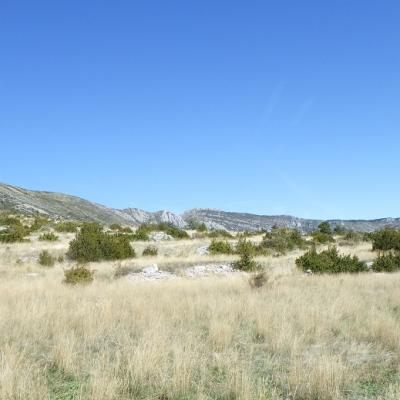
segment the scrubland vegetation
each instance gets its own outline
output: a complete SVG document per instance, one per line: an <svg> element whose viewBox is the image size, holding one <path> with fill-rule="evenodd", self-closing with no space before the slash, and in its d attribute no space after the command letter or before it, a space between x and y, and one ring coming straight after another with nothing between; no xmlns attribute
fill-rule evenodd
<svg viewBox="0 0 400 400"><path fill-rule="evenodd" d="M212 231L194 221L186 231L166 224L144 225L135 229L114 224L108 227L80 222L58 221L0 214L0 267L0 399L64 400L193 399L352 400L361 399L398 400L400 396L400 240L399 231L389 228L370 234L342 231L323 224L313 234L306 236L295 230L274 227L270 232L242 233ZM189 278L184 274L187 266L229 263L234 268L232 273ZM170 272L170 278L160 281L128 280L130 276L155 263L160 270ZM150 235L160 230L172 238L155 242ZM333 239L326 241L315 240L321 235L327 235Z"/></svg>
<svg viewBox="0 0 400 400"><path fill-rule="evenodd" d="M82 262L123 259L135 257L135 250L130 246L129 238L125 236L115 235L105 233L100 225L93 223L85 223L77 234L75 239L70 242L69 248L67 255L70 259Z"/></svg>

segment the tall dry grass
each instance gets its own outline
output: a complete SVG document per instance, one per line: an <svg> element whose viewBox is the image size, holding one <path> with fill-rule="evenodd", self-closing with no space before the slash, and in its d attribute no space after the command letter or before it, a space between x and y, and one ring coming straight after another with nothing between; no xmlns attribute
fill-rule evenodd
<svg viewBox="0 0 400 400"><path fill-rule="evenodd" d="M114 281L112 272L117 264L137 269L152 263L179 273L185 267L195 264L232 261L236 257L231 255L210 256L197 254L197 249L209 243L208 238L155 243L160 252L157 257L142 257L117 263L105 262L90 265L96 270L94 283L89 286L72 288L62 284L63 268L68 267L68 262L58 263L55 268L43 269L36 262L39 251L46 249L56 256L64 254L73 235L61 234L58 242L39 242L34 235L31 242L0 246L0 400L86 399L103 400L152 399L166 400L177 399L289 399L310 400L400 399L400 275L373 274L305 277L296 270L294 261L302 252L296 251L281 257L258 257L272 279L262 289L251 289L246 276L192 280L179 278L166 282L131 282L122 278ZM356 246L342 246L339 251L360 256L366 262L374 258L370 243L361 243ZM134 247L139 255L148 242L135 242Z"/></svg>
<svg viewBox="0 0 400 400"><path fill-rule="evenodd" d="M56 269L34 279L17 275L0 280L0 398L5 400L18 399L94 399L98 400L153 399L368 399L400 399L399 369L400 363L400 275L367 274L355 276L305 277L300 275L282 276L271 285L255 290L250 288L245 277L220 278L192 280L179 279L161 283L134 283L124 280L110 281L98 280L90 286L72 288L61 284L61 272Z"/></svg>

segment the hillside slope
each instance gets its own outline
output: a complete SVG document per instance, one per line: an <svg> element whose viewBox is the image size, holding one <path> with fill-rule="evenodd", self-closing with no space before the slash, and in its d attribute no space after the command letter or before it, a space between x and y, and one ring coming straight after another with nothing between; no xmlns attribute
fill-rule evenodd
<svg viewBox="0 0 400 400"><path fill-rule="evenodd" d="M32 191L4 184L0 184L0 209L9 210L30 214L35 213L45 214L53 218L61 218L81 220L89 220L104 223L110 223L114 222L123 223L131 223L129 216L118 210L108 208L102 205L91 202L78 197L59 193L40 191Z"/></svg>
<svg viewBox="0 0 400 400"><path fill-rule="evenodd" d="M93 221L105 224L118 223L137 226L143 223L151 223L168 222L180 227L185 227L185 222L180 216L168 211L149 212L135 208L130 208L123 210L114 209L74 196L59 193L43 191L34 191L0 183L0 210L5 210L31 214L39 213L54 218L59 218L75 220L84 220Z"/></svg>
<svg viewBox="0 0 400 400"><path fill-rule="evenodd" d="M181 215L166 211L149 212L135 208L127 208L122 210L110 208L78 197L65 194L43 191L34 191L0 183L0 210L5 210L31 214L40 213L55 218L61 218L75 220L89 220L105 224L118 223L135 226L145 223L152 223L167 222L183 228L190 219L205 223L209 228L226 229L235 231L269 229L275 225L291 228L296 228L304 232L310 232L316 229L321 220L311 219L304 219L286 215L274 216L259 215L246 213L228 212L210 209L195 209L187 211ZM341 225L346 228L361 231L372 231L387 226L400 227L400 218L385 218L373 220L330 220L332 226Z"/></svg>

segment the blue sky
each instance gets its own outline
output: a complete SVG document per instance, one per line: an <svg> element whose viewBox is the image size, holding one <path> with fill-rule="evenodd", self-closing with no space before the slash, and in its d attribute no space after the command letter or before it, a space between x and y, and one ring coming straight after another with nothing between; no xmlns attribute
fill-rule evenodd
<svg viewBox="0 0 400 400"><path fill-rule="evenodd" d="M396 1L231 1L36 1L5 0L0 7L0 181L24 187L70 193L114 207L138 207L150 210L169 209L179 212L192 207L207 207L267 214L290 214L304 217L329 218L373 218L399 215L400 126L400 3Z"/></svg>

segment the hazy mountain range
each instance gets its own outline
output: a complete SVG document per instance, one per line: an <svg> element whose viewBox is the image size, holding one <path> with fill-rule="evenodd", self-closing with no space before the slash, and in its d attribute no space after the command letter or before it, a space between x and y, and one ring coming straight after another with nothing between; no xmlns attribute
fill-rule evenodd
<svg viewBox="0 0 400 400"><path fill-rule="evenodd" d="M185 227L187 222L192 219L205 223L209 228L234 230L238 231L268 229L275 225L299 229L304 232L309 232L315 230L321 220L313 219L306 219L283 215L274 216L260 215L245 213L228 212L211 209L195 209L189 210L180 215L167 211L150 212L136 208L114 209L71 195L44 191L34 191L0 183L0 210L14 211L29 214L39 213L54 218L77 220L87 220L99 222L105 224L118 223L136 226L143 223L160 222L169 222L180 227ZM341 225L348 229L363 231L372 231L389 225L400 228L400 218L384 218L372 220L329 220L333 226Z"/></svg>

